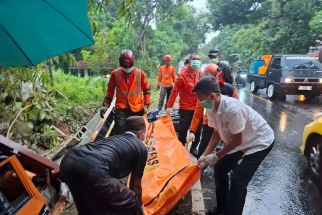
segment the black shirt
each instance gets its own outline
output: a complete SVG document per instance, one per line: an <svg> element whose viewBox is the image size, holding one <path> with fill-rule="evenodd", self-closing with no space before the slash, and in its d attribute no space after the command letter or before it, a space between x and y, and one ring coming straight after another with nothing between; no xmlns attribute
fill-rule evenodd
<svg viewBox="0 0 322 215"><path fill-rule="evenodd" d="M117 178L123 178L127 176L131 173L131 177L138 178L142 178L147 158L147 150L143 143L135 136L130 133L125 133L121 135L116 135L104 140L97 141L92 143L86 144L76 148L72 149L65 155L79 162L79 164L84 166L89 169L95 169L97 173L106 176Z"/></svg>

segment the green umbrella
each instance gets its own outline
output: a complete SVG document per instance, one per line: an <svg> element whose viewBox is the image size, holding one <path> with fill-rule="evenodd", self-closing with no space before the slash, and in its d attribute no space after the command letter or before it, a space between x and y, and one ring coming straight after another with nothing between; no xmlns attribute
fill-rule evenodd
<svg viewBox="0 0 322 215"><path fill-rule="evenodd" d="M87 14L87 0L0 0L0 66L30 66L35 65L45 60L69 51L94 44Z"/></svg>

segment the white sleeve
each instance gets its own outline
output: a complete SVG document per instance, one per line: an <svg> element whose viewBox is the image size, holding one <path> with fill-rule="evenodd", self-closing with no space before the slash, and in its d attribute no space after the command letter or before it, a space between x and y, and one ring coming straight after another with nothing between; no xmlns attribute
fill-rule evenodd
<svg viewBox="0 0 322 215"><path fill-rule="evenodd" d="M240 110L235 110L231 112L227 118L228 126L228 128L232 134L237 134L242 132L245 128L246 120L244 115L242 111Z"/></svg>

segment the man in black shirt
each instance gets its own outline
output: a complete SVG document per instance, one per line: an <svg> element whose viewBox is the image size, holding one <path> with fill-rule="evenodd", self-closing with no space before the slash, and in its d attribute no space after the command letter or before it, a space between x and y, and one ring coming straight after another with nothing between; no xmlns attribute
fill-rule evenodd
<svg viewBox="0 0 322 215"><path fill-rule="evenodd" d="M66 154L61 163L60 168L62 179L68 186L71 192L79 214L93 215L110 214L122 214L130 215L143 214L141 178L142 178L147 158L147 149L143 143L146 135L146 126L143 116L134 116L126 119L127 131L120 135L113 136L107 139L83 145L77 148L72 149ZM130 190L118 180L129 175L131 173L130 184Z"/></svg>

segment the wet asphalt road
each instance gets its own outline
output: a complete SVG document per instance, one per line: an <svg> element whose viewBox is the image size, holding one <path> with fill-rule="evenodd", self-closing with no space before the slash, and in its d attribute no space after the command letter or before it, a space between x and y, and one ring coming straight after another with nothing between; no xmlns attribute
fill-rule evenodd
<svg viewBox="0 0 322 215"><path fill-rule="evenodd" d="M288 96L286 102L276 100L270 101L266 96L264 90L259 90L257 95L252 95L247 88L239 88L240 100L250 106L263 116L274 130L275 134L275 145L273 149L260 166L248 187L248 192L244 209L244 215L303 215L315 215L322 214L322 197L318 191L318 187L309 174L306 158L301 154L299 148L301 144L303 130L304 126L313 120L313 113L322 112L322 97L309 101L300 102L298 96ZM215 194L215 189L212 169L208 168L202 177L201 182L206 208L210 208L216 205ZM191 209L191 195L189 194L180 202L171 214L192 214Z"/></svg>

